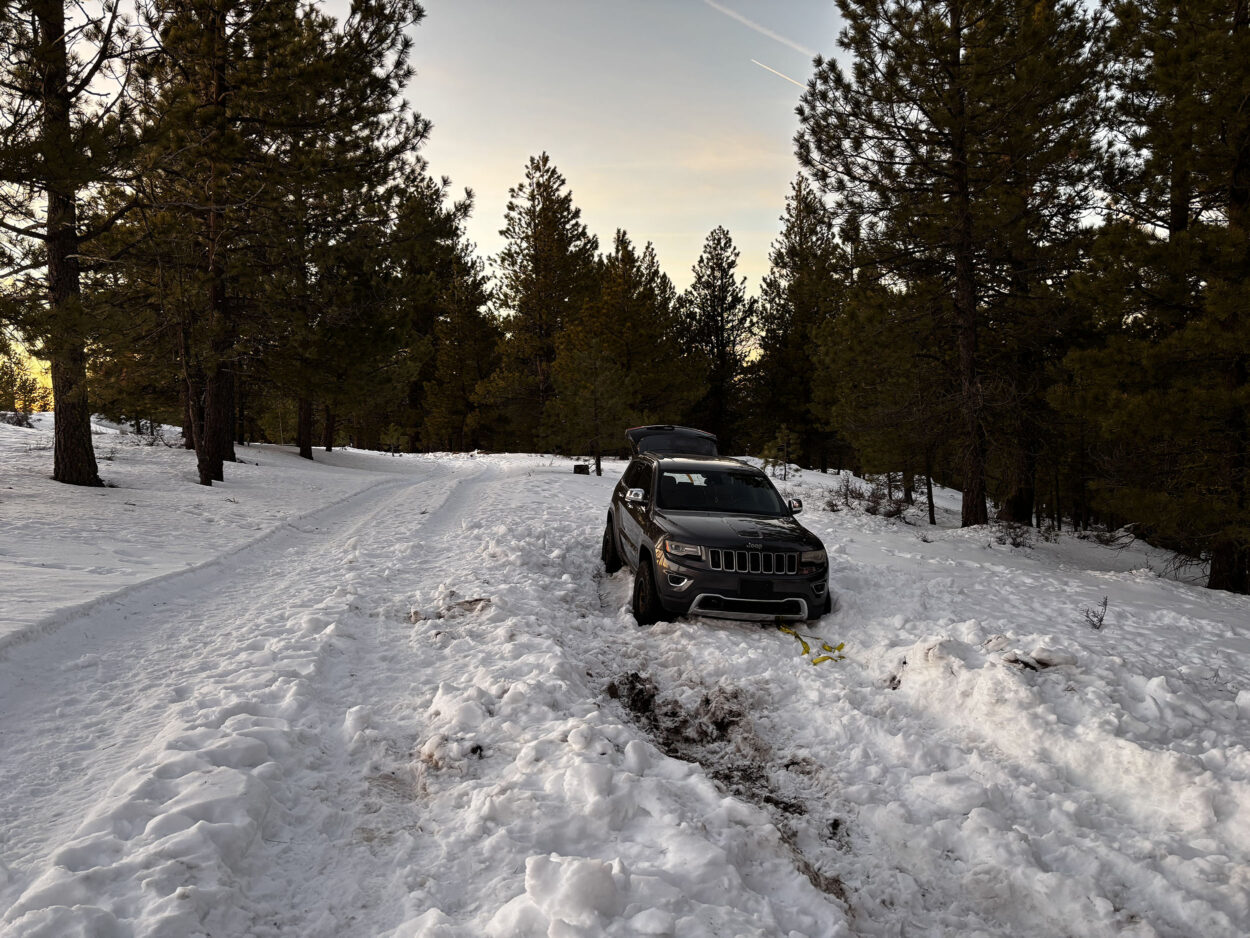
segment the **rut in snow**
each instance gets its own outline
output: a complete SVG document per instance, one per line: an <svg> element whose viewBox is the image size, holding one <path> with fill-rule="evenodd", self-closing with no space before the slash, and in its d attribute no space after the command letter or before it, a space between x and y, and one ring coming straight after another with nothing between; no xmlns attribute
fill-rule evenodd
<svg viewBox="0 0 1250 938"><path fill-rule="evenodd" d="M754 728L742 690L731 687L705 688L696 705L688 707L675 697L662 695L651 677L632 671L611 680L604 690L609 697L620 702L632 719L643 728L666 755L701 765L706 773L734 795L767 811L794 855L795 866L816 888L844 902L849 901L845 887L838 874L824 872L805 855L799 844L800 827L810 825L823 812L811 810L808 800L798 797L792 785L783 787L772 780L779 773L800 772L810 774L819 771L813 763L779 765L770 747ZM834 817L823 824L827 842L845 850L845 824Z"/></svg>

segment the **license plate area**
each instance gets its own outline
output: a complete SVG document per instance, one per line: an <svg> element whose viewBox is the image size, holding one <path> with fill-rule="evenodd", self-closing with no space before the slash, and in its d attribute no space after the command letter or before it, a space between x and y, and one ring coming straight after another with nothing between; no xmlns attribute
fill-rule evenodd
<svg viewBox="0 0 1250 938"><path fill-rule="evenodd" d="M746 599L768 599L774 596L773 582L767 580L740 579L740 594Z"/></svg>

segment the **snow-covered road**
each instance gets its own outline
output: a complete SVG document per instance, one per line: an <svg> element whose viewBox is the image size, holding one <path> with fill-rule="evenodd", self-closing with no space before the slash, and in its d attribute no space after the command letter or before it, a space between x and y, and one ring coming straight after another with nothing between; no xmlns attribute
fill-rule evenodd
<svg viewBox="0 0 1250 938"><path fill-rule="evenodd" d="M194 491L194 498L240 500L271 521L253 538L217 534L180 574L127 534L149 582L106 576L118 589L82 607L82 595L30 587L22 599L43 616L0 652L0 934L18 936L751 936L1242 936L1250 931L1250 602L1156 576L1150 551L1113 552L1073 538L1014 549L984 531L918 528L854 510L824 511L834 480L804 473L787 487L810 504L805 520L830 545L839 610L805 633L810 644L846 642L846 660L814 664L794 636L760 626L690 619L639 630L628 611L628 575L603 578L596 552L613 477L573 476L566 461L521 456L388 459L347 452L300 471L317 496L306 511L284 486L282 455L265 450L244 484ZM159 471L185 456L119 448L117 477ZM1108 595L1107 626L1095 633L1081 613ZM145 509L140 482L114 499ZM17 517L21 500L0 500L0 524ZM66 539L85 544L73 520L61 512ZM29 482L36 502L59 493Z"/></svg>

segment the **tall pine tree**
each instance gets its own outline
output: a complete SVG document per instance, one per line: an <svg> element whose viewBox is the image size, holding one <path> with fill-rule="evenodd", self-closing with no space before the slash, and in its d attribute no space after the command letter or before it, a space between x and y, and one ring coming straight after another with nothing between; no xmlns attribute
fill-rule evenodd
<svg viewBox="0 0 1250 938"><path fill-rule="evenodd" d="M763 446L772 440L778 427L783 425L796 433L798 446L793 456L825 468L832 451L838 445L828 426L827 414L818 414L814 406L813 375L817 362L815 344L817 328L835 316L840 302L840 252L831 217L809 180L800 175L793 183L782 220L783 230L770 251L770 272L762 281L758 335L759 357L751 364L752 409L756 415L755 444Z"/></svg>
<svg viewBox="0 0 1250 938"><path fill-rule="evenodd" d="M682 334L685 353L701 366L707 377L706 391L693 410L700 427L716 434L724 451L730 451L744 442L740 428L743 404L745 366L756 315L756 303L745 295L746 279L737 277L737 264L740 254L727 230L719 225L710 232L693 270L693 281L681 300Z"/></svg>
<svg viewBox="0 0 1250 938"><path fill-rule="evenodd" d="M458 244L451 280L443 286L438 317L434 327L434 351L431 376L424 386L425 409L421 432L422 443L431 449L463 451L492 446L496 429L493 413L478 407L475 401L476 388L495 370L501 336L499 325L488 309L491 295L483 264L474 254L474 246L462 239Z"/></svg>
<svg viewBox="0 0 1250 938"><path fill-rule="evenodd" d="M1092 431L1098 463L1093 495L1096 507L1161 542L1209 561L1209 587L1250 593L1250 141L1250 8L1246 3L1156 1L1114 4L1117 98L1116 136L1105 183L1111 197L1108 223L1101 232L1089 280L1082 285L1100 341L1068 358L1073 382L1064 400Z"/></svg>
<svg viewBox="0 0 1250 938"><path fill-rule="evenodd" d="M547 412L556 392L552 369L556 355L556 340L573 314L590 299L595 285L595 261L599 243L583 224L565 179L545 152L529 159L524 180L511 190L502 233L508 242L496 260L498 301L503 310L505 338L500 347L501 365L480 389L480 401L499 410L508 434L507 444L524 449L540 448L553 440L554 415Z"/></svg>
<svg viewBox="0 0 1250 938"><path fill-rule="evenodd" d="M849 75L836 62L819 60L799 109L801 127L797 140L799 159L830 196L845 242L857 244L857 261L888 285L926 285L942 284L948 302L925 304L950 336L957 363L960 418L954 441L960 450L963 525L988 521L989 451L998 377L991 324L998 321L1004 295L1019 303L1050 274L1029 269L1037 254L1026 250L1029 237L1062 239L1073 216L1068 191L1081 189L1081 163L1064 146L1083 132L1079 119L1089 91L1072 77L1089 72L1083 43L1096 33L1079 2L1062 0L838 0L846 26L838 41L852 61ZM1011 238L1007 250L993 253L986 248L1005 236ZM1062 54L1046 54L1052 42Z"/></svg>
<svg viewBox="0 0 1250 938"><path fill-rule="evenodd" d="M616 231L612 252L599 260L596 294L571 315L557 338L553 372L558 397L553 407L565 447L574 452L593 454L600 474L603 454L620 449L624 427L672 419L688 407L698 392L698 371L682 360L682 350L676 334L675 290L662 271L650 242L639 253L623 230Z"/></svg>
<svg viewBox="0 0 1250 938"><path fill-rule="evenodd" d="M17 238L21 270L43 268L46 293L38 311L24 322L24 330L38 339L42 354L50 361L56 418L53 479L69 484L101 486L91 436L87 373L87 342L98 326L94 311L84 306L81 280L84 254L91 240L114 223L117 214L92 212L89 202L101 185L117 177L133 144L127 101L128 26L120 15L118 0L105 0L93 7L53 0L16 0L0 4L0 107L5 115L0 127L0 226L9 238Z"/></svg>

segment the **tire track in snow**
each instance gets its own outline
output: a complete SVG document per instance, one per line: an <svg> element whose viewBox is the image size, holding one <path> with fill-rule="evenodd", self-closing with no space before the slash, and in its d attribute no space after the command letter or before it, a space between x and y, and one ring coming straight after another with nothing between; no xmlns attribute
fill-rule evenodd
<svg viewBox="0 0 1250 938"><path fill-rule="evenodd" d="M0 833L8 873L0 897L5 908L55 856L64 862L64 845L75 840L75 830L97 822L122 822L108 813L139 797L130 787L135 764L161 761L160 753L172 745L192 745L181 733L247 713L248 696L298 694L298 684L313 674L327 654L314 641L326 622L292 621L287 608L313 609L335 590L327 583L343 541L371 524L400 496L437 503L447 485L447 469L428 464L416 467L420 475L388 481L279 528L256 543L198 569L127 590L41 638L15 648L0 666L0 710L6 756L0 781L25 807L21 818L6 818ZM275 596L287 606L274 609Z"/></svg>
<svg viewBox="0 0 1250 938"><path fill-rule="evenodd" d="M465 471L459 469L453 487L438 507L417 512L393 499L379 514L371 529L350 541L352 572L345 578L342 594L320 611L344 624L352 649L329 664L302 715L304 725L316 731L317 744L308 761L291 775L281 813L269 824L270 833L248 858L260 912L247 934L334 938L345 933L376 935L399 924L404 908L403 898L417 873L404 858L427 833L422 827L421 787L412 769L415 748L424 731L414 699L430 691L413 680L427 665L425 648L413 640L413 599L451 583L462 586L475 544L460 535L494 485L509 484L509 474L484 459Z"/></svg>

